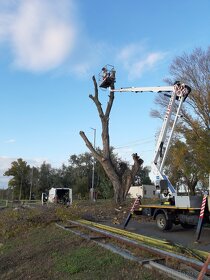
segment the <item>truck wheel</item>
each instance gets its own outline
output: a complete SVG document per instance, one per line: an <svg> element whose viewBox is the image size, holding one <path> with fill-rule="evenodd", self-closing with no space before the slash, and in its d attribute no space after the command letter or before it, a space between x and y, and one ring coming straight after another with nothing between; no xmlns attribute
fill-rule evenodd
<svg viewBox="0 0 210 280"><path fill-rule="evenodd" d="M156 217L156 223L159 229L164 230L169 230L171 229L173 224L172 224L171 220L167 220L165 214L158 214Z"/></svg>

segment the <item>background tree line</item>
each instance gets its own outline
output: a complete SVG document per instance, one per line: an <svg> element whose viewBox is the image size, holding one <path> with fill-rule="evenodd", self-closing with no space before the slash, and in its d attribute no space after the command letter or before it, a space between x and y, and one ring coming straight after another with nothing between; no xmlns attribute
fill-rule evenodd
<svg viewBox="0 0 210 280"><path fill-rule="evenodd" d="M72 188L74 198L89 198L89 191L92 185L93 169L93 162L94 160L94 188L97 192L99 198L112 198L114 194L111 182L107 176L99 162L95 161L91 153L87 152L79 155L71 155L68 161L68 165L63 164L60 168L53 168L49 163L43 162L40 167L36 167L28 165L27 162L20 158L12 162L10 168L3 174L6 176L11 176L8 185L8 190L1 191L2 195L0 199L4 198L5 200L9 193L9 199L40 199L42 193L47 191L53 187L65 187ZM139 183L151 183L149 176L149 168L144 166L138 173L135 179ZM113 161L116 163L116 166L120 166L122 162L118 156L112 152Z"/></svg>

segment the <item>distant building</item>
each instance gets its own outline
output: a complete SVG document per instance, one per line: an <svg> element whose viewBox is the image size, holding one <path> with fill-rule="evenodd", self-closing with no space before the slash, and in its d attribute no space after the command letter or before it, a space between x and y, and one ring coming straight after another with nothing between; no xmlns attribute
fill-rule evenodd
<svg viewBox="0 0 210 280"><path fill-rule="evenodd" d="M158 197L157 193L156 192L156 187L153 185L140 185L142 186L138 185L140 186L131 186L129 191L128 194L132 198L136 198L138 194L139 195L143 198L154 198Z"/></svg>

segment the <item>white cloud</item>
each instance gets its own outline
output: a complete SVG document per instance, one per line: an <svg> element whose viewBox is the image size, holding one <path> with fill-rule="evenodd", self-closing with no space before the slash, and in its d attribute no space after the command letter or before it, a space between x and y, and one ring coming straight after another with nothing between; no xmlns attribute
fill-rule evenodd
<svg viewBox="0 0 210 280"><path fill-rule="evenodd" d="M95 42L90 39L84 23L77 20L76 0L0 0L0 41L6 41L13 55L13 65L18 68L33 72L46 71L56 68L62 65L61 74L63 71L69 72L81 77L89 76L92 69L99 65L100 61L104 61L109 57L113 57L116 53L117 48L105 42ZM139 78L145 72L152 69L165 57L165 53L161 52L150 52L146 51L146 44L144 42L130 44L122 48L118 53L118 62L122 63L125 69L128 73L128 78L133 79Z"/></svg>
<svg viewBox="0 0 210 280"><path fill-rule="evenodd" d="M14 139L9 139L4 142L6 143L15 143L17 141Z"/></svg>
<svg viewBox="0 0 210 280"><path fill-rule="evenodd" d="M164 54L160 52L155 52L157 53L148 53L145 58L139 60L131 65L131 67L129 71L129 74L132 78L136 78L140 77L143 73L153 68L157 63L158 62L164 58L165 56Z"/></svg>
<svg viewBox="0 0 210 280"><path fill-rule="evenodd" d="M12 161L16 160L13 158L4 157L0 156L0 188L6 188L8 184L8 182L11 178L12 177L4 176L3 175L5 172L10 166Z"/></svg>
<svg viewBox="0 0 210 280"><path fill-rule="evenodd" d="M143 73L154 68L157 64L159 62L165 58L166 54L167 53L161 52L149 52L145 50L145 48L144 44L131 44L121 49L118 55L118 60L122 62L124 67L128 72L129 79L133 79L141 77Z"/></svg>
<svg viewBox="0 0 210 280"><path fill-rule="evenodd" d="M119 54L118 56L120 60L121 58L123 62L126 63L127 61L131 61L132 60L137 56L141 55L141 54L144 50L144 45L142 44L137 44L134 43L130 44L124 47L120 50Z"/></svg>
<svg viewBox="0 0 210 280"><path fill-rule="evenodd" d="M0 13L0 38L9 41L14 57L14 63L17 67L33 71L48 70L58 66L65 61L74 48L76 37L76 25L73 13L74 8L72 4L73 1L61 0L44 0L17 0L15 6L12 0L11 2L10 8L4 9Z"/></svg>
<svg viewBox="0 0 210 280"><path fill-rule="evenodd" d="M75 65L73 69L74 73L78 76L87 76L89 74L90 70L90 63L86 62L82 63L79 63Z"/></svg>
<svg viewBox="0 0 210 280"><path fill-rule="evenodd" d="M80 48L77 49L77 53L75 53L74 58L72 65L70 65L70 72L71 72L75 75L81 78L85 77L89 79L92 74L95 70L98 65L101 65L101 61L103 61L104 57L108 57L110 54L110 47L107 46L107 44L100 42L96 42L92 41L86 36L86 32L83 31L83 35L80 39L79 44Z"/></svg>
<svg viewBox="0 0 210 280"><path fill-rule="evenodd" d="M4 156L0 156L0 170L5 170L9 168L12 161L16 160L17 159L5 157Z"/></svg>

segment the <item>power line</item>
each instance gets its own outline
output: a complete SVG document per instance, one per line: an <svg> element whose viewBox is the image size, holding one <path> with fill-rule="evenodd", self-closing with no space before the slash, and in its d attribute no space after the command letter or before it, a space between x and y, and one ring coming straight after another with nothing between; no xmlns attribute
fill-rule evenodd
<svg viewBox="0 0 210 280"><path fill-rule="evenodd" d="M140 151L140 153L151 152L149 151L153 151L155 150L152 149L148 150Z"/></svg>
<svg viewBox="0 0 210 280"><path fill-rule="evenodd" d="M146 139L151 139L154 137L148 137L150 138L145 138L144 142L143 140L142 142L143 139L141 140L130 142L127 144L123 146L119 146L115 148L114 149L114 150L119 149L132 147L141 145L144 144L151 143L155 140L148 140L147 142Z"/></svg>

